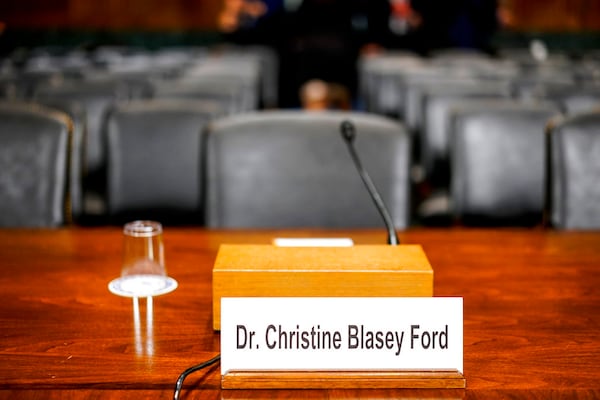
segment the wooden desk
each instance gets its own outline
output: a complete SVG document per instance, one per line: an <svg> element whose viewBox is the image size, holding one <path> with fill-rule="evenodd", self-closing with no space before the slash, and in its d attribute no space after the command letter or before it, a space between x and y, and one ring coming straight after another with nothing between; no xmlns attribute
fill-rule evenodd
<svg viewBox="0 0 600 400"><path fill-rule="evenodd" d="M132 310L132 300L112 295L107 289L108 282L119 275L122 249L120 228L70 229L54 231L0 230L0 398L79 399L171 399L176 379L183 370L219 352L219 335L212 331L211 302L211 269L220 243L268 243L277 236L350 236L357 244L385 242L385 231L242 231L213 231L166 228L164 233L167 270L180 284L175 292L154 299L153 322L147 325L144 302L140 302L141 317L137 325ZM537 230L414 230L400 233L401 242L422 244L435 271L434 291L436 296L464 296L464 371L467 381L467 390L409 390L247 391L221 391L219 365L188 377L181 399L320 398L455 398L478 399L511 398L600 398L600 233L565 233Z"/></svg>

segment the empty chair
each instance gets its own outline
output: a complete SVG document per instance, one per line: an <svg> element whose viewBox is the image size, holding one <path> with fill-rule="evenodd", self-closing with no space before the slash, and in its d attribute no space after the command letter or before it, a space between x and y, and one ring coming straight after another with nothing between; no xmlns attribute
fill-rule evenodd
<svg viewBox="0 0 600 400"><path fill-rule="evenodd" d="M173 99L208 100L220 102L229 115L238 112L244 111L240 96L241 96L239 83L235 80L216 79L201 77L203 78L166 80L153 83L154 89L154 98L159 99Z"/></svg>
<svg viewBox="0 0 600 400"><path fill-rule="evenodd" d="M428 178L436 180L436 176L447 176L448 152L448 122L453 108L463 100L480 100L508 98L511 94L509 85L505 82L491 81L462 83L458 82L437 84L423 89L422 100L422 129L420 138L421 156L421 162ZM447 183L447 179L441 180Z"/></svg>
<svg viewBox="0 0 600 400"><path fill-rule="evenodd" d="M588 85L584 86L574 86L563 88L553 88L548 90L545 96L548 101L552 101L558 104L563 112L568 115L583 113L600 109L600 85Z"/></svg>
<svg viewBox="0 0 600 400"><path fill-rule="evenodd" d="M404 77L403 83L404 97L403 109L401 114L407 125L412 131L418 133L422 131L423 127L423 110L424 98L428 90L439 86L448 85L467 87L469 86L474 87L482 83L482 80L472 75L456 75L450 70L446 68L435 67L431 67L412 72Z"/></svg>
<svg viewBox="0 0 600 400"><path fill-rule="evenodd" d="M184 86L194 87L197 92L218 93L219 91L233 94L232 112L238 112L257 110L259 103L260 92L261 66L260 59L248 53L244 54L235 52L225 52L225 53L200 59L196 64L183 71L179 80ZM161 96L165 90L161 87L156 96Z"/></svg>
<svg viewBox="0 0 600 400"><path fill-rule="evenodd" d="M0 99L6 99L4 100L23 98L18 91L17 78L14 76L6 76L0 75Z"/></svg>
<svg viewBox="0 0 600 400"><path fill-rule="evenodd" d="M538 69L532 72L526 72L512 80L512 83L516 97L523 100L542 100L548 98L550 93L554 93L557 91L571 90L577 88L577 83L573 74L569 69L566 70L562 68L558 70L552 69L547 70L543 69Z"/></svg>
<svg viewBox="0 0 600 400"><path fill-rule="evenodd" d="M490 60L490 55L480 50L455 47L453 48L448 48L435 50L431 52L430 56L435 64L436 63L446 65L471 65Z"/></svg>
<svg viewBox="0 0 600 400"><path fill-rule="evenodd" d="M87 80L70 80L54 85L45 85L38 87L35 91L34 100L43 103L47 101L59 101L76 102L84 108L86 121L85 122L84 158L83 163L84 172L83 181L84 211L87 219L93 219L103 215L105 211L106 150L106 140L104 136L103 124L105 119L106 113L112 104L118 101L124 101L133 98L132 93L137 91L138 83L132 84L128 81L113 79L98 78Z"/></svg>
<svg viewBox="0 0 600 400"><path fill-rule="evenodd" d="M335 111L312 112L290 111L265 111L227 117L210 124L207 137L207 177L206 224L210 227L230 228L263 227L383 227L383 222L360 178L340 132L341 121L349 120L355 124L357 135L355 141L356 149L386 204L397 228L405 228L409 223L409 191L410 137L403 125L386 117L370 114Z"/></svg>
<svg viewBox="0 0 600 400"><path fill-rule="evenodd" d="M34 95L35 89L41 85L48 85L53 84L61 80L63 77L60 72L51 69L49 70L21 70L17 73L16 73L12 79L14 86L11 94L14 99L27 100L31 99Z"/></svg>
<svg viewBox="0 0 600 400"><path fill-rule="evenodd" d="M425 60L415 54L396 51L374 55L364 55L359 58L359 71L360 96L365 104L365 108L370 112L384 115L399 116L404 106L403 78L410 71L418 70L422 68L426 65Z"/></svg>
<svg viewBox="0 0 600 400"><path fill-rule="evenodd" d="M553 105L506 103L483 103L455 110L452 129L450 182L451 194L450 199L452 211L459 222L467 224L520 225L535 225L543 222L545 173L546 155L544 134L547 123L557 111Z"/></svg>
<svg viewBox="0 0 600 400"><path fill-rule="evenodd" d="M554 226L561 229L600 229L600 111L577 114L567 118L557 123L550 128L550 197L551 221Z"/></svg>
<svg viewBox="0 0 600 400"><path fill-rule="evenodd" d="M78 102L84 107L87 119L86 124L87 129L86 134L85 153L86 157L85 164L88 173L95 173L104 168L105 158L105 141L102 135L102 124L107 110L114 102L131 99L130 88L126 82L110 79L99 79L82 81L74 80L55 85L50 85L38 87L35 92L35 100L42 102L49 100L55 100L59 99Z"/></svg>
<svg viewBox="0 0 600 400"><path fill-rule="evenodd" d="M242 78L245 93L244 100L247 107L252 110L256 108L258 102L258 108L273 108L278 106L278 81L279 61L277 53L272 47L257 45L236 46L226 45L217 47L204 61L214 65L213 71L220 75L228 75L237 79ZM193 75L202 72L193 68L186 73Z"/></svg>
<svg viewBox="0 0 600 400"><path fill-rule="evenodd" d="M73 124L73 129L70 158L70 194L71 216L75 222L80 222L84 212L83 201L83 190L82 185L84 169L84 143L86 128L86 116L84 107L79 102L62 99L48 99L39 103L44 106L56 109L67 114L70 118Z"/></svg>
<svg viewBox="0 0 600 400"><path fill-rule="evenodd" d="M72 124L67 115L41 106L30 104L5 102L0 104L0 210L0 227L57 227L70 222L68 188L69 153Z"/></svg>
<svg viewBox="0 0 600 400"><path fill-rule="evenodd" d="M166 224L202 224L203 218L203 172L201 143L202 131L208 121L221 115L222 111L215 102L185 100L141 100L115 106L110 112L107 119L107 211L110 223L121 223L136 219L154 219Z"/></svg>

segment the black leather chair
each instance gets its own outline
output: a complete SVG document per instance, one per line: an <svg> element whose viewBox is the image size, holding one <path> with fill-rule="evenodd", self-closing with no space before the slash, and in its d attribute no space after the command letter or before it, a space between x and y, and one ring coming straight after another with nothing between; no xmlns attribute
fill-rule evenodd
<svg viewBox="0 0 600 400"><path fill-rule="evenodd" d="M340 132L340 123L346 119L354 122L357 132L355 143L356 149L388 207L397 228L401 229L409 226L409 197L410 137L403 125L391 119L372 114L336 111L312 112L290 110L257 112L223 118L211 124L207 135L207 176L206 225L213 228L308 227L383 227L384 223L361 180Z"/></svg>
<svg viewBox="0 0 600 400"><path fill-rule="evenodd" d="M20 93L18 92L18 88L15 75L4 76L0 75L0 99L9 100L17 99L20 97Z"/></svg>
<svg viewBox="0 0 600 400"><path fill-rule="evenodd" d="M73 129L70 158L70 195L71 213L74 223L81 222L84 214L83 182L85 170L84 167L84 150L86 131L86 115L84 107L78 101L72 101L58 98L60 99L47 99L39 103L44 106L58 110L67 114L70 118L73 124Z"/></svg>
<svg viewBox="0 0 600 400"><path fill-rule="evenodd" d="M106 112L113 102L125 100L129 98L128 88L120 81L104 80L83 81L75 80L53 85L43 85L35 89L34 100L41 102L61 100L79 103L85 110L86 117L85 168L89 174L97 174L105 168L105 141L102 135L102 124Z"/></svg>
<svg viewBox="0 0 600 400"><path fill-rule="evenodd" d="M66 114L37 105L27 103L3 102L0 106L0 210L0 227L57 227L70 223L69 196L69 154L72 129L72 122Z"/></svg>
<svg viewBox="0 0 600 400"><path fill-rule="evenodd" d="M449 140L448 123L452 111L462 100L469 101L485 101L491 99L508 99L511 94L510 87L506 82L481 80L475 83L462 84L458 83L450 83L434 85L424 90L422 101L422 129L420 137L420 161L428 178L434 181L440 180L447 185L448 154L448 144Z"/></svg>
<svg viewBox="0 0 600 400"><path fill-rule="evenodd" d="M553 88L548 90L545 97L548 101L552 101L558 104L563 112L568 115L572 115L580 113L584 113L600 109L600 85L589 84L584 86L578 86L562 88Z"/></svg>
<svg viewBox="0 0 600 400"><path fill-rule="evenodd" d="M86 224L93 224L102 223L106 210L105 188L106 178L106 142L103 125L109 108L116 102L129 100L138 96L150 96L151 92L140 89L141 82L102 77L95 78L66 80L57 84L43 85L36 88L33 100L43 103L50 101L76 102L83 108L85 113L85 132L83 170L83 204Z"/></svg>
<svg viewBox="0 0 600 400"><path fill-rule="evenodd" d="M404 106L404 77L411 72L419 70L427 65L425 59L413 53L398 51L393 51L375 55L370 54L359 57L358 73L360 88L360 97L369 112L392 116L399 116Z"/></svg>
<svg viewBox="0 0 600 400"><path fill-rule="evenodd" d="M423 108L425 95L435 88L445 86L468 87L475 87L483 81L472 75L454 75L452 70L441 67L430 67L414 71L404 77L403 84L404 96L405 100L403 104L403 108L400 115L412 132L419 134L422 132L424 124L424 115Z"/></svg>
<svg viewBox="0 0 600 400"><path fill-rule="evenodd" d="M544 104L521 104L513 102L480 102L482 103L455 110L452 124L450 202L454 217L462 224L503 225L534 225L543 223L546 154L544 133L547 123L557 112L556 106Z"/></svg>
<svg viewBox="0 0 600 400"><path fill-rule="evenodd" d="M574 115L556 123L549 129L550 141L550 199L551 221L554 226L560 229L600 229L600 111L596 111Z"/></svg>
<svg viewBox="0 0 600 400"><path fill-rule="evenodd" d="M110 112L107 119L107 212L110 223L122 223L137 219L153 219L168 225L194 224L199 225L203 223L203 193L202 130L211 119L222 116L222 109L214 102L185 100L145 100L116 105Z"/></svg>

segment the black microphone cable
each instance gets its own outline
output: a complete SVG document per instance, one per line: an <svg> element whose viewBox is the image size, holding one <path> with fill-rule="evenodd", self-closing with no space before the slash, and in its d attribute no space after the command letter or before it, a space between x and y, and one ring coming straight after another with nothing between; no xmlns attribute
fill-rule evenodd
<svg viewBox="0 0 600 400"><path fill-rule="evenodd" d="M179 400L180 393L183 386L184 381L186 377L195 372L205 368L214 364L220 361L221 356L220 354L209 360L196 365L189 368L182 372L177 380L174 391L173 400Z"/></svg>

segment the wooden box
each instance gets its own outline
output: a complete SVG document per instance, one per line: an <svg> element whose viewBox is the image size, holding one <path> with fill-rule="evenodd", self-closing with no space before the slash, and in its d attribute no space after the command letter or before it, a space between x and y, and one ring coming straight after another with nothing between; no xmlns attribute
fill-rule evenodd
<svg viewBox="0 0 600 400"><path fill-rule="evenodd" d="M433 296L433 271L421 246L417 245L359 245L348 247L279 247L271 245L221 245L213 269L213 329L220 330L221 297L404 297Z"/></svg>

